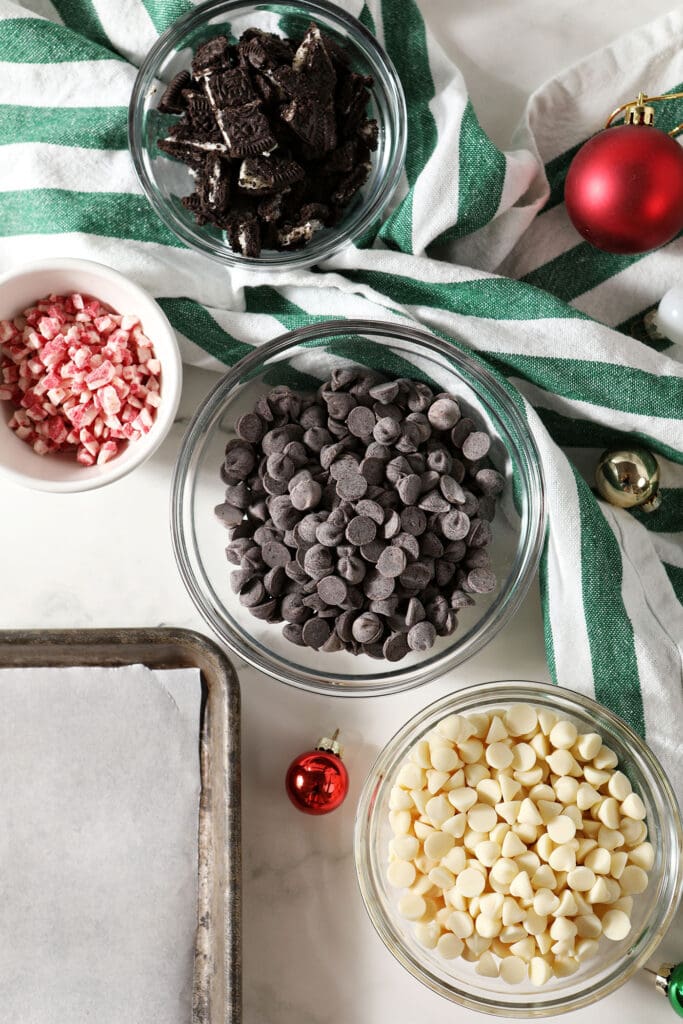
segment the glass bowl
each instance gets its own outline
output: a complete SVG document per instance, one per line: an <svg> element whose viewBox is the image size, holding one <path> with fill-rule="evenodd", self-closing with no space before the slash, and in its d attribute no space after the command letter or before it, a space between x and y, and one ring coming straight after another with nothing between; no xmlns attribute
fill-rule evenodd
<svg viewBox="0 0 683 1024"><path fill-rule="evenodd" d="M530 1019L558 1014L591 1004L623 984L651 955L670 924L680 896L682 826L676 800L664 772L649 748L624 721L591 699L550 684L510 681L474 685L442 698L415 716L390 740L377 759L364 785L357 810L355 840L356 869L366 909L380 937L394 956L414 977L438 994L461 1005L496 1016ZM634 899L631 934L619 943L602 939L595 957L584 962L575 974L536 988L528 982L511 986L499 979L481 977L473 970L475 965L460 958L448 961L418 944L411 923L401 918L396 909L401 890L392 889L386 880L388 845L392 835L388 820L390 791L398 769L415 743L447 715L499 711L519 701L550 709L573 721L580 732L599 732L618 756L619 765L646 806L649 837L656 853L647 891Z"/></svg>
<svg viewBox="0 0 683 1024"><path fill-rule="evenodd" d="M545 530L544 488L537 449L515 404L501 385L480 364L459 349L408 325L349 320L324 322L288 333L258 348L229 371L215 387L195 415L186 434L176 466L172 488L172 536L177 562L187 589L203 617L226 644L248 663L284 682L312 691L344 695L368 695L394 692L426 682L476 652L494 636L521 603L536 569ZM495 592L477 597L476 604L459 613L459 627L451 637L439 638L430 652L412 652L396 664L346 652L323 653L293 644L282 636L281 626L259 621L242 606L229 587L229 566L223 554L228 534L212 512L224 498L224 486L219 475L226 443L236 436L234 426L240 415L252 410L257 398L281 383L311 391L337 367L351 364L368 366L387 378L413 376L456 397L465 413L492 436L490 459L506 480L499 500L490 550L499 585Z"/></svg>
<svg viewBox="0 0 683 1024"><path fill-rule="evenodd" d="M141 65L132 93L129 114L129 143L137 174L149 201L165 225L187 245L230 266L260 270L290 269L318 263L361 235L383 214L400 180L405 157L407 134L406 104L400 80L390 59L375 39L357 19L329 0L270 0L261 4L242 0L210 0L176 21L156 42ZM347 51L354 71L373 77L369 116L378 119L379 144L372 156L372 171L362 190L347 208L340 224L317 232L309 244L301 250L282 252L267 249L257 258L249 258L233 252L224 232L212 225L199 226L179 198L193 191L194 181L187 166L166 156L155 144L177 117L160 113L157 108L166 84L180 71L189 67L195 48L221 32L231 32L236 39L248 28L254 26L282 35L304 33L312 20Z"/></svg>

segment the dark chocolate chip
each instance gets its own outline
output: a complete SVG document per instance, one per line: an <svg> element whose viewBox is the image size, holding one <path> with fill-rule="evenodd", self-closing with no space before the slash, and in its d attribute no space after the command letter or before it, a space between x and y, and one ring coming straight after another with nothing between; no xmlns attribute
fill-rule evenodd
<svg viewBox="0 0 683 1024"><path fill-rule="evenodd" d="M349 413L346 421L349 430L352 435L363 439L368 438L372 435L376 422L375 414L370 409L359 405L352 409Z"/></svg>
<svg viewBox="0 0 683 1024"><path fill-rule="evenodd" d="M338 480L336 486L336 491L339 497L346 500L353 501L357 500L363 497L367 491L368 485L367 479L360 473L356 471L355 475L345 475Z"/></svg>
<svg viewBox="0 0 683 1024"><path fill-rule="evenodd" d="M405 633L392 633L392 635L385 640L383 647L383 653L385 658L390 662L396 662L405 657L409 650L408 642Z"/></svg>
<svg viewBox="0 0 683 1024"><path fill-rule="evenodd" d="M395 586L394 578L380 573L375 570L368 574L364 581L364 590L367 597L373 600L384 599L390 597L394 590Z"/></svg>
<svg viewBox="0 0 683 1024"><path fill-rule="evenodd" d="M407 565L399 577L399 581L404 588L411 590L418 590L427 586L431 579L433 574L427 564L419 561L417 561Z"/></svg>
<svg viewBox="0 0 683 1024"><path fill-rule="evenodd" d="M381 619L375 614L371 612L364 612L356 617L352 626L352 634L354 639L363 644L369 644L378 640L381 636L384 628Z"/></svg>
<svg viewBox="0 0 683 1024"><path fill-rule="evenodd" d="M423 510L413 505L411 505L402 511L400 516L401 530L406 533L416 536L423 534L426 529L427 522L427 518Z"/></svg>
<svg viewBox="0 0 683 1024"><path fill-rule="evenodd" d="M330 635L330 627L323 617L315 616L307 621L303 627L302 636L304 642L306 646L316 649L320 648L328 639Z"/></svg>
<svg viewBox="0 0 683 1024"><path fill-rule="evenodd" d="M452 429L460 419L461 414L459 406L455 400L448 398L437 398L430 406L427 412L427 416L429 421L435 429L444 431Z"/></svg>
<svg viewBox="0 0 683 1024"><path fill-rule="evenodd" d="M243 519L243 511L228 503L224 502L216 506L214 511L217 518L228 528L233 528L239 525Z"/></svg>
<svg viewBox="0 0 683 1024"><path fill-rule="evenodd" d="M436 639L436 631L434 625L427 621L420 621L407 632L407 643L411 650L416 651L426 651L432 647Z"/></svg>
<svg viewBox="0 0 683 1024"><path fill-rule="evenodd" d="M468 585L471 591L475 593L489 593L496 589L496 576L489 568L474 568L468 573L467 580Z"/></svg>
<svg viewBox="0 0 683 1024"><path fill-rule="evenodd" d="M402 548L392 545L385 548L379 558L377 565L377 571L382 577L391 578L400 576L407 566L407 560L406 555ZM372 595L366 590L369 596L375 596L379 597L381 595Z"/></svg>
<svg viewBox="0 0 683 1024"><path fill-rule="evenodd" d="M263 437L265 428L264 423L260 416L256 413L247 413L237 420L235 429L239 436L244 440L253 444L257 444Z"/></svg>
<svg viewBox="0 0 683 1024"><path fill-rule="evenodd" d="M489 468L485 468L479 470L476 474L475 478L483 495L490 496L496 496L503 491L505 483L504 477L495 470Z"/></svg>
<svg viewBox="0 0 683 1024"><path fill-rule="evenodd" d="M431 513L435 513L448 512L450 508L450 504L437 490L433 490L423 496L418 503L420 508Z"/></svg>
<svg viewBox="0 0 683 1024"><path fill-rule="evenodd" d="M304 643L302 635L302 628L300 624L291 622L287 622L284 626L282 631L285 638L291 642L299 646L304 646Z"/></svg>
<svg viewBox="0 0 683 1024"><path fill-rule="evenodd" d="M376 523L368 516L359 515L353 518L349 523L346 529L345 534L348 541L357 546L368 544L373 541L376 535Z"/></svg>
<svg viewBox="0 0 683 1024"><path fill-rule="evenodd" d="M272 568L286 565L290 558L290 553L285 545L274 541L269 541L262 547L262 557L265 564Z"/></svg>
<svg viewBox="0 0 683 1024"><path fill-rule="evenodd" d="M467 437L475 428L474 421L467 417L462 417L452 429L450 435L453 445L457 448L462 449L463 443Z"/></svg>
<svg viewBox="0 0 683 1024"><path fill-rule="evenodd" d="M464 539L468 535L470 528L470 522L469 518L464 512L458 511L453 511L446 514L441 521L441 529L444 536L450 540L459 540Z"/></svg>

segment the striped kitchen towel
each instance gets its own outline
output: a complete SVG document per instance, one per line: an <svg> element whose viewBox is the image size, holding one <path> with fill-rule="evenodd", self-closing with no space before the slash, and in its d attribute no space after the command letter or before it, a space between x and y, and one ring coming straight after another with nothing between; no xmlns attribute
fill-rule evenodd
<svg viewBox="0 0 683 1024"><path fill-rule="evenodd" d="M677 727L683 719L683 369L681 347L645 338L641 317L683 273L683 238L647 256L612 256L591 248L572 230L562 202L564 176L572 155L613 107L645 89L654 94L683 88L682 9L620 40L554 79L531 97L512 151L502 152L485 136L470 103L462 77L429 34L415 0L347 0L344 5L378 36L401 74L408 106L408 155L401 192L375 237L342 252L313 272L301 270L272 277L234 273L182 247L153 213L138 186L127 149L127 107L138 63L163 29L193 5L187 0L0 0L0 271L41 256L68 255L103 261L132 276L157 297L182 339L187 360L203 365L232 364L257 344L295 327L329 317L410 318L474 351L494 372L506 376L539 446L548 487L549 529L540 567L547 661L555 681L592 695L618 713L651 743L683 796ZM638 439L660 456L664 501L652 515L621 511L596 500L590 488L591 470L602 447ZM683 121L682 103L665 104L658 114L663 128Z"/></svg>

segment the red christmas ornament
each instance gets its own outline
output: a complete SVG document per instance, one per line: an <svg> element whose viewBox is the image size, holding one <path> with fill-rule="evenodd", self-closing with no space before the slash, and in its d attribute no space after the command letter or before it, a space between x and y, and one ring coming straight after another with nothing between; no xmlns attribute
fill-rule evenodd
<svg viewBox="0 0 683 1024"><path fill-rule="evenodd" d="M347 795L349 782L347 770L341 759L342 749L337 741L338 731L337 729L331 738L321 738L314 749L301 754L293 760L288 769L285 782L288 795L293 804L300 810L307 814L318 815L329 813L341 805Z"/></svg>
<svg viewBox="0 0 683 1024"><path fill-rule="evenodd" d="M611 115L604 130L587 142L572 160L565 183L565 203L570 218L581 235L598 249L619 254L633 254L649 251L670 241L683 227L683 150L670 135L654 127L654 108L645 105L648 99L641 93L635 103L626 104ZM626 110L624 124L610 128L611 120L622 110ZM664 96L651 99L667 99L672 97Z"/></svg>

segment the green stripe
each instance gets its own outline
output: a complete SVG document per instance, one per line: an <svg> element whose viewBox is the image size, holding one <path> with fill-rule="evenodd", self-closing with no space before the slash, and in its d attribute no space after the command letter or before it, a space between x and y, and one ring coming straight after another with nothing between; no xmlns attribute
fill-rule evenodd
<svg viewBox="0 0 683 1024"><path fill-rule="evenodd" d="M267 314L279 320L283 326L288 331L316 323L321 323L330 319L329 315L321 315L308 313L302 308L288 300L283 294L272 287L266 286L246 287L245 292L245 312L250 313Z"/></svg>
<svg viewBox="0 0 683 1024"><path fill-rule="evenodd" d="M547 661L552 681L557 685L558 681L549 605L548 560L549 534L545 541L539 565L539 578L543 623L544 641Z"/></svg>
<svg viewBox="0 0 683 1024"><path fill-rule="evenodd" d="M358 283L367 285L388 297L394 302L409 306L425 306L430 308L443 309L464 315L497 320L512 320L516 321L552 318L591 320L588 316L540 290L507 278L482 278L467 282L437 283L415 280L406 276L366 270L360 271L345 271L345 277Z"/></svg>
<svg viewBox="0 0 683 1024"><path fill-rule="evenodd" d="M673 589L679 603L683 604L683 568L666 563L662 563Z"/></svg>
<svg viewBox="0 0 683 1024"><path fill-rule="evenodd" d="M550 392L559 396L637 415L660 417L673 420L683 420L683 377L659 376L626 366L585 360L522 355L513 353L485 353L488 359L501 367L503 373L518 375Z"/></svg>
<svg viewBox="0 0 683 1024"><path fill-rule="evenodd" d="M587 485L574 468L578 492L581 529L582 594L592 664L596 699L627 721L639 735L645 737L645 724L632 625L625 608L621 593L623 574L621 548ZM572 679L561 680L571 686Z"/></svg>
<svg viewBox="0 0 683 1024"><path fill-rule="evenodd" d="M66 27L43 19L26 18L0 20L0 61L14 63L66 63L97 60L122 59L119 55L107 48L82 36Z"/></svg>
<svg viewBox="0 0 683 1024"><path fill-rule="evenodd" d="M252 347L236 339L221 327L204 306L189 298L158 298L157 300L175 329L220 361L231 366L253 351Z"/></svg>
<svg viewBox="0 0 683 1024"><path fill-rule="evenodd" d="M375 21L371 11L366 3L364 3L358 19L364 27L373 35L377 37L377 31Z"/></svg>
<svg viewBox="0 0 683 1024"><path fill-rule="evenodd" d="M58 189L30 189L22 191L0 192L0 237L30 234L56 234L70 232L78 232L108 237L132 239L183 248L182 244L160 221L146 200L140 195L120 193L97 193L70 191Z"/></svg>
<svg viewBox="0 0 683 1024"><path fill-rule="evenodd" d="M188 0L142 0L143 5L147 12L156 30L160 33L164 31L179 17L195 9L195 5Z"/></svg>
<svg viewBox="0 0 683 1024"><path fill-rule="evenodd" d="M506 174L506 160L504 155L491 141L481 127L469 99L461 123L459 142L459 166L457 222L441 234L433 244L437 245L454 240L481 228L494 219L499 208Z"/></svg>
<svg viewBox="0 0 683 1024"><path fill-rule="evenodd" d="M111 49L111 45L94 6L91 0L52 0L52 3L66 26L81 35L102 46Z"/></svg>
<svg viewBox="0 0 683 1024"><path fill-rule="evenodd" d="M524 282L545 290L567 302L571 301L617 274L634 265L650 253L621 255L604 252L595 248L587 242L582 242L523 277ZM683 236L682 230L675 238Z"/></svg>
<svg viewBox="0 0 683 1024"><path fill-rule="evenodd" d="M658 532L674 533L683 531L683 488L662 488L660 492L662 500L660 507L654 512L648 513L640 509L634 509L631 514L651 531Z"/></svg>
<svg viewBox="0 0 683 1024"><path fill-rule="evenodd" d="M536 412L556 444L563 447L607 449L619 446L625 448L636 439L657 453L677 463L683 463L683 452L675 449L642 432L623 432L583 419L565 416L553 410L538 406Z"/></svg>
<svg viewBox="0 0 683 1024"><path fill-rule="evenodd" d="M127 107L96 107L74 108L42 107L11 105L0 105L0 145L11 143L45 143L57 145L107 150L125 150L128 144L127 135Z"/></svg>
<svg viewBox="0 0 683 1024"><path fill-rule="evenodd" d="M435 94L427 48L425 25L415 0L381 0L385 47L399 74L406 98L408 139L405 170L409 186L408 194L381 228L380 235L388 246L412 253L412 230L414 186L436 146L438 139L437 127L429 105Z"/></svg>

